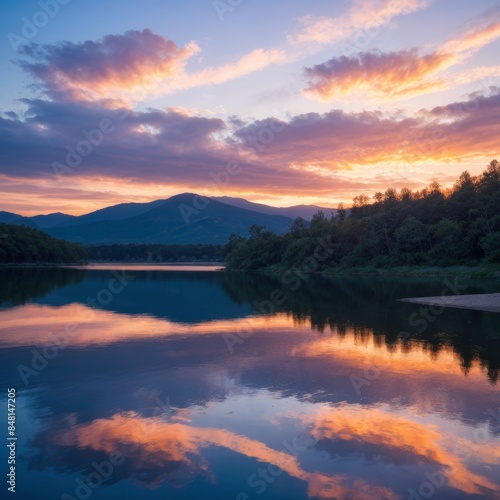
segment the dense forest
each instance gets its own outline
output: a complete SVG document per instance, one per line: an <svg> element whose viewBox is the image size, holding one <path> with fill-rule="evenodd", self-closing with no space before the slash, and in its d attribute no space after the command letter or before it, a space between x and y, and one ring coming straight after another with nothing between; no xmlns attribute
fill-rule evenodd
<svg viewBox="0 0 500 500"><path fill-rule="evenodd" d="M87 249L90 260L105 261L136 262L194 262L198 261L205 262L222 262L224 259L224 253L225 249L223 245L205 244L185 244L181 245L177 244L173 245L157 244L140 244L133 243L129 244L119 244L88 246Z"/></svg>
<svg viewBox="0 0 500 500"><path fill-rule="evenodd" d="M61 239L57 239L39 230L24 226L15 225L0 223L0 263L78 263L87 260L87 251L81 244L71 243Z"/></svg>
<svg viewBox="0 0 500 500"><path fill-rule="evenodd" d="M300 269L305 272L358 267L435 266L473 265L500 262L500 163L494 159L481 175L473 177L467 172L462 173L452 188L445 190L435 183L420 191L388 189L383 193L376 193L371 200L366 194L355 197L351 209L347 210L340 203L337 213L329 218L322 211L315 214L309 226L300 218L295 220L289 232L282 236L271 233L261 226L251 226L248 239L232 234L227 245L226 261L229 269L240 270L254 270L274 268Z"/></svg>

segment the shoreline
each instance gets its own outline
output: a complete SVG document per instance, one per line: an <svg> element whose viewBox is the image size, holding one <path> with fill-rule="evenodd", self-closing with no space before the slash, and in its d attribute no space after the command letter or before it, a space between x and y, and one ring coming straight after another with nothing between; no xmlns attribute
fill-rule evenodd
<svg viewBox="0 0 500 500"><path fill-rule="evenodd" d="M500 293L488 293L484 294L460 295L452 295L425 297L410 298L396 299L401 302L421 304L439 307L445 307L475 310L490 312L500 312Z"/></svg>
<svg viewBox="0 0 500 500"><path fill-rule="evenodd" d="M500 266L493 265L484 267L478 266L468 266L434 267L430 266L422 267L402 267L386 268L358 267L338 269L333 268L322 271L305 272L299 268L296 270L306 275L312 274L327 277L368 276L391 277L441 277L460 276L464 277L500 279ZM91 261L82 263L0 263L0 269L27 268L71 268L90 269L94 266L104 265L117 266L173 266L177 267L188 266L205 266L222 267L221 271L228 272L245 272L257 274L261 273L271 275L281 274L285 272L295 270L283 267L270 267L265 269L253 270L227 269L225 262L203 262L199 261L181 262L167 262L157 263L151 262L109 261Z"/></svg>
<svg viewBox="0 0 500 500"><path fill-rule="evenodd" d="M138 266L214 266L216 267L225 266L225 263L211 262L202 262L198 261L186 262L168 262L156 263L150 262L106 261L90 261L83 263L0 263L0 268L44 268L55 267L60 268L77 267L81 268L86 267L90 268L94 265L110 265L117 266L115 265Z"/></svg>
<svg viewBox="0 0 500 500"><path fill-rule="evenodd" d="M86 263L56 263L45 262L41 263L0 263L0 269L3 268L52 268L70 266L83 266L88 264Z"/></svg>
<svg viewBox="0 0 500 500"><path fill-rule="evenodd" d="M387 276L402 277L406 276L413 277L447 277L454 276L500 279L500 266L477 267L469 266L431 267L430 266L422 267L415 267L374 268L370 267L363 268L358 267L339 269L329 269L322 271L305 272L299 268L295 269L305 275L311 274L326 277L361 276L378 276L382 277ZM277 267L270 267L265 269L251 270L225 269L226 271L233 272L241 272L260 273L272 275L281 274L287 271L294 271L295 268Z"/></svg>

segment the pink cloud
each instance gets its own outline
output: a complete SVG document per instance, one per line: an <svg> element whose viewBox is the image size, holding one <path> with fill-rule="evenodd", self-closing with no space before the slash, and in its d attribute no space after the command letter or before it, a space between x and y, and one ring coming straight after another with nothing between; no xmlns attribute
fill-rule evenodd
<svg viewBox="0 0 500 500"><path fill-rule="evenodd" d="M109 35L100 40L81 43L64 42L51 45L38 45L32 44L24 47L21 54L25 58L18 63L38 79L51 97L83 101L106 100L108 106L117 107L124 104L128 104L190 88L221 83L258 71L270 65L284 61L286 55L280 50L274 49L268 50L256 49L232 62L192 72L186 71L186 64L200 49L196 42L191 42L182 47L177 46L173 41L148 29L141 31L128 31L122 35Z"/></svg>
<svg viewBox="0 0 500 500"><path fill-rule="evenodd" d="M394 17L414 12L428 6L429 0L358 0L353 2L353 6L343 15L336 17L321 17L307 16L301 19L302 28L288 36L288 41L293 45L326 45L353 37L361 31L372 33L381 26L389 23Z"/></svg>
<svg viewBox="0 0 500 500"><path fill-rule="evenodd" d="M28 109L23 119L14 116L0 117L0 175L4 176L2 196L13 203L10 187L5 182L15 179L17 187L23 178L32 183L43 181L44 192L53 192L59 206L84 205L89 198L89 193L100 191L110 200L123 201L123 193L143 200L185 191L196 191L208 196L235 195L270 196L289 200L294 205L293 197L316 197L315 202L333 203L350 200L361 192L376 192L390 185L418 188L436 178L444 181L459 174L465 168L451 165L442 171L443 165L463 162L476 163L481 167L498 154L498 116L500 112L500 88L484 94L473 94L466 100L422 111L412 116L375 112L349 113L336 109L326 113L310 113L297 115L283 122L270 118L245 124L236 118L227 122L220 119L192 116L174 109L139 111L107 108L98 103L27 100ZM64 177L64 185L59 185L52 167L53 162L64 164L69 148L75 148L85 138L81 130L93 130L105 116L117 127L98 146ZM211 175L224 169L229 162L238 162L242 171L222 188L207 192L207 185L213 184ZM25 203L40 203L40 194L25 187L18 191L26 194Z"/></svg>
<svg viewBox="0 0 500 500"><path fill-rule="evenodd" d="M439 81L426 81L427 77L448 65L452 55L436 52L420 57L416 48L412 50L388 53L375 52L361 53L354 57L335 57L323 63L304 70L310 83L305 93L324 100L330 100L342 95L361 90L366 91L372 95L390 98L424 93L440 85Z"/></svg>
<svg viewBox="0 0 500 500"><path fill-rule="evenodd" d="M128 31L123 35L108 35L98 42L88 41L81 43L63 42L58 44L37 46L31 45L24 47L23 55L32 58L37 62L21 62L22 66L42 81L51 94L68 95L73 99L93 100L99 98L108 98L113 96L113 90L128 91L143 86L149 86L158 79L171 79L200 48L193 42L181 48L166 37L155 34L149 29L141 31Z"/></svg>
<svg viewBox="0 0 500 500"><path fill-rule="evenodd" d="M447 42L441 47L427 54L421 55L417 49L385 53L379 51L361 52L354 56L334 57L325 62L305 69L305 75L309 82L304 94L326 101L342 97L343 95L361 92L380 99L390 99L405 98L454 87L485 77L500 76L500 66L484 67L454 75L444 74L445 70L463 62L481 48L491 43L500 36L500 7L496 7L473 20L468 28Z"/></svg>
<svg viewBox="0 0 500 500"><path fill-rule="evenodd" d="M282 171L286 164L289 170L308 171L311 177L323 177L325 183L334 173L368 165L380 165L382 170L387 170L390 164L406 164L416 162L459 162L468 159L498 155L498 132L497 117L500 112L500 89L496 88L486 94L471 95L467 100L450 104L446 107L426 110L411 117L374 112L348 113L341 110L333 110L325 114L311 113L294 116L286 125L281 133L276 135L275 140L259 153L259 160ZM250 148L251 142L265 122L257 121L238 130L235 135Z"/></svg>

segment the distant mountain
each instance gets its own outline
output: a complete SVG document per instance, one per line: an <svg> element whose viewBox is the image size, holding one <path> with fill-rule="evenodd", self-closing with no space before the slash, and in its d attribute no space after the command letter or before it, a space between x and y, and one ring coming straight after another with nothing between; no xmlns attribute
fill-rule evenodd
<svg viewBox="0 0 500 500"><path fill-rule="evenodd" d="M4 211L0 211L0 222L2 223L18 225L24 225L28 227L37 228L37 224L29 218L13 213Z"/></svg>
<svg viewBox="0 0 500 500"><path fill-rule="evenodd" d="M298 217L301 217L306 220L310 221L315 213L319 211L324 211L325 215L330 216L332 212L336 213L336 209L317 206L315 205L299 205L287 207L277 207L251 202L245 199L225 196L220 197L214 197L213 199L233 206L272 215L282 215L294 219Z"/></svg>
<svg viewBox="0 0 500 500"><path fill-rule="evenodd" d="M22 216L18 214L8 212L4 211L0 211L0 222L1 222L9 224L13 221L19 218L22 218Z"/></svg>
<svg viewBox="0 0 500 500"><path fill-rule="evenodd" d="M22 225L41 229L56 237L86 244L132 243L225 243L230 234L235 233L247 236L249 227L253 224L261 225L278 234L288 231L294 219L300 217L309 221L315 213L322 210L328 217L334 209L310 205L300 205L282 208L251 202L242 198L226 197L216 197L211 199L207 207L203 209L197 209L194 200L197 194L185 193L166 199L161 199L146 203L124 203L108 207L80 216L74 216L58 212L50 214L27 217L8 212L0 212L0 222ZM182 205L189 213L189 225L185 220L181 211Z"/></svg>
<svg viewBox="0 0 500 500"><path fill-rule="evenodd" d="M63 223L71 220L77 217L59 212L45 215L38 215L28 218L32 221L41 229L54 227Z"/></svg>
<svg viewBox="0 0 500 500"><path fill-rule="evenodd" d="M90 213L75 217L70 220L64 221L59 225L65 227L103 221L111 221L120 220L140 215L164 203L168 200L163 199L145 203L124 203L100 209Z"/></svg>
<svg viewBox="0 0 500 500"><path fill-rule="evenodd" d="M159 200L146 204L124 204L106 208L65 222L59 226L45 229L49 234L70 241L88 244L123 243L164 243L168 244L205 243L225 243L231 233L247 236L249 227L253 224L261 225L278 234L283 234L290 229L293 219L282 215L273 215L237 207L212 199L204 209L196 205L196 194L184 193L165 200ZM102 219L109 216L107 220Z"/></svg>

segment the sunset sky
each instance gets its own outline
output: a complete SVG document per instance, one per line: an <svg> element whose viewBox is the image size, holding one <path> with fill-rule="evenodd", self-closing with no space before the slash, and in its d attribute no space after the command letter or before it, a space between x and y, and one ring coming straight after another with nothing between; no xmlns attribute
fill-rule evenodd
<svg viewBox="0 0 500 500"><path fill-rule="evenodd" d="M60 211L76 215L121 202L149 201L188 191L208 196L237 196L276 206L313 203L333 207L362 193L372 195L389 187L420 189L435 180L449 187L464 169L478 175L499 152L500 80L500 2L492 0L276 0L204 0L123 2L118 0L0 0L0 18L2 91L0 97L0 209L27 215Z"/></svg>

